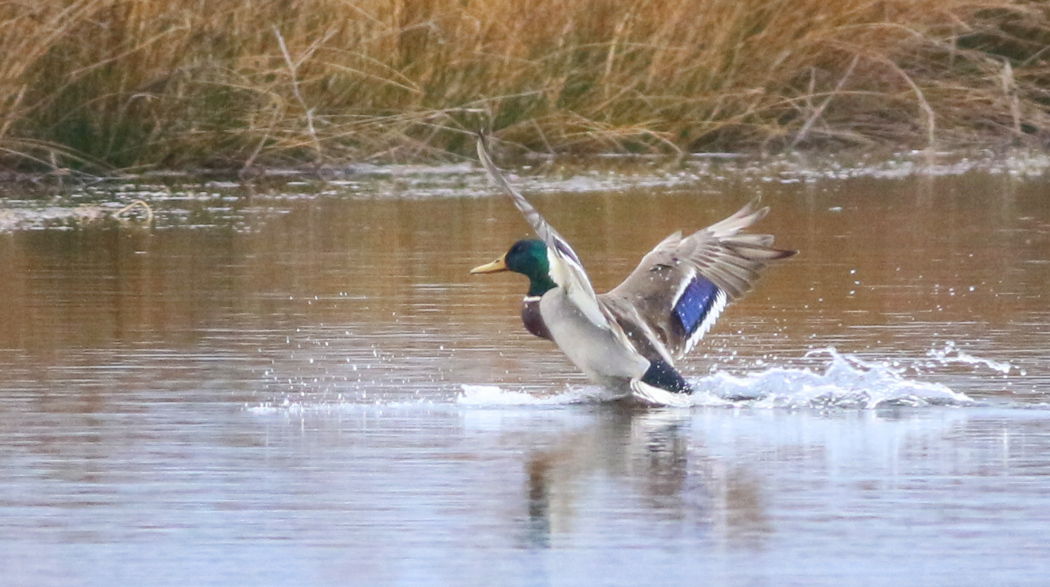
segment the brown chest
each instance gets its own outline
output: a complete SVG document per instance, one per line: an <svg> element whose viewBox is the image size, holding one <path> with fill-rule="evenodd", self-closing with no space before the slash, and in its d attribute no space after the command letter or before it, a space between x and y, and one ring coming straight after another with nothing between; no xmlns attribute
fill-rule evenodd
<svg viewBox="0 0 1050 587"><path fill-rule="evenodd" d="M540 296L527 296L523 301L521 315L524 326L531 334L544 339L553 340L549 331L540 313Z"/></svg>

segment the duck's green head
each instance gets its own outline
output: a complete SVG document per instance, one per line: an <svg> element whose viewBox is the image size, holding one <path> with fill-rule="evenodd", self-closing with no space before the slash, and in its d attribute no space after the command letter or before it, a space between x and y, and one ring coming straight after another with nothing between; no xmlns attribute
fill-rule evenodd
<svg viewBox="0 0 1050 587"><path fill-rule="evenodd" d="M550 276L550 263L546 245L540 240L519 240L506 253L491 263L479 266L471 270L472 274L494 273L508 270L522 274L530 279L529 296L540 296L557 285Z"/></svg>

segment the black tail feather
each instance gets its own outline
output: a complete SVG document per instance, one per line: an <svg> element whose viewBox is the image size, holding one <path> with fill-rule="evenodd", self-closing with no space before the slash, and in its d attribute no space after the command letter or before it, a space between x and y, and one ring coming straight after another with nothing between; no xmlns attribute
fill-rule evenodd
<svg viewBox="0 0 1050 587"><path fill-rule="evenodd" d="M693 391L682 375L671 365L661 359L652 360L649 367L641 379L645 383L672 392L689 394Z"/></svg>

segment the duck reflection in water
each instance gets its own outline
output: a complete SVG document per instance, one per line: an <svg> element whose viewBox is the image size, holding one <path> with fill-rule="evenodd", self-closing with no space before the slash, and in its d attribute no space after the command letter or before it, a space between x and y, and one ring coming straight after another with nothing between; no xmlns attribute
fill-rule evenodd
<svg viewBox="0 0 1050 587"><path fill-rule="evenodd" d="M690 413L645 411L624 406L602 406L591 426L564 435L549 448L533 452L526 461L527 541L531 547L548 548L560 536L570 536L587 493L600 489L598 481L614 483L617 491L634 499L659 522L670 522L683 528L692 527L696 533L727 548L759 549L771 531L758 478L746 468L708 457L689 435ZM618 514L602 515L602 526Z"/></svg>

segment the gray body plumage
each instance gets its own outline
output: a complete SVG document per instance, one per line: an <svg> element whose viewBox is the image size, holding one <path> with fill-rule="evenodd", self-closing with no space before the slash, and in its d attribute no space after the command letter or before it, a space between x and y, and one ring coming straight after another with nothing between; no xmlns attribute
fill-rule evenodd
<svg viewBox="0 0 1050 587"><path fill-rule="evenodd" d="M552 339L573 363L593 381L605 387L625 394L630 392L630 382L643 376L651 362L645 358L631 345L625 345L617 331L605 324L595 324L584 316L576 302L564 289L559 287L546 292L540 300L540 311Z"/></svg>

